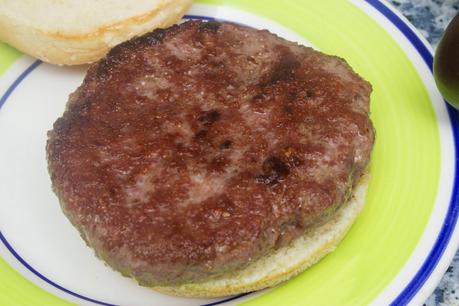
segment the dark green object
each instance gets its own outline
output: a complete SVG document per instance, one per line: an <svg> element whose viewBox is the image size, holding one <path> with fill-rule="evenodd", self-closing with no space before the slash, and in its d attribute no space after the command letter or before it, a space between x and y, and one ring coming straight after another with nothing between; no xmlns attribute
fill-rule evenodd
<svg viewBox="0 0 459 306"><path fill-rule="evenodd" d="M437 86L443 96L451 105L457 109L459 109L459 13L453 19L445 31L437 49L434 59L434 75Z"/></svg>

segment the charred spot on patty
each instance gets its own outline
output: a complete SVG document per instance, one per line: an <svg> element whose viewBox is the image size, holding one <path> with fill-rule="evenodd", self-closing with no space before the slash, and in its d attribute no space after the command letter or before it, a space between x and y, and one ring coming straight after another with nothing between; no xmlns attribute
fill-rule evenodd
<svg viewBox="0 0 459 306"><path fill-rule="evenodd" d="M255 64L257 63L255 58L252 56L248 56L246 57L248 62Z"/></svg>
<svg viewBox="0 0 459 306"><path fill-rule="evenodd" d="M268 185L274 185L278 183L284 179L290 172L289 166L277 156L270 156L266 159L265 159L262 165L262 170L263 174L257 176L255 181Z"/></svg>
<svg viewBox="0 0 459 306"><path fill-rule="evenodd" d="M199 118L198 120L205 126L209 126L211 125L220 119L221 115L217 110L210 110L212 111L207 111L202 114Z"/></svg>
<svg viewBox="0 0 459 306"><path fill-rule="evenodd" d="M221 25L221 23L216 21L206 21L208 22L203 22L199 27L199 31L202 32L208 32L214 34L217 32Z"/></svg>
<svg viewBox="0 0 459 306"><path fill-rule="evenodd" d="M279 58L278 60L271 69L267 75L265 75L265 81L259 86L264 87L269 86L278 82L287 80L293 77L294 71L300 64L297 58L289 49L279 45L276 49L279 53Z"/></svg>
<svg viewBox="0 0 459 306"><path fill-rule="evenodd" d="M254 96L253 97L251 101L256 104L261 104L265 102L269 99L269 95L267 93L263 92L259 93Z"/></svg>
<svg viewBox="0 0 459 306"><path fill-rule="evenodd" d="M194 138L198 140L202 139L206 137L208 133L208 130L204 129L203 129L199 130L199 131L195 133Z"/></svg>
<svg viewBox="0 0 459 306"><path fill-rule="evenodd" d="M232 141L228 139L226 140L225 140L221 143L220 148L223 149L227 149L231 147L232 143Z"/></svg>
<svg viewBox="0 0 459 306"><path fill-rule="evenodd" d="M306 97L309 98L313 98L315 95L314 91L309 89L307 90L306 91Z"/></svg>
<svg viewBox="0 0 459 306"><path fill-rule="evenodd" d="M282 107L284 108L282 108L284 113L288 115L292 115L294 112L293 106L289 104L287 104Z"/></svg>

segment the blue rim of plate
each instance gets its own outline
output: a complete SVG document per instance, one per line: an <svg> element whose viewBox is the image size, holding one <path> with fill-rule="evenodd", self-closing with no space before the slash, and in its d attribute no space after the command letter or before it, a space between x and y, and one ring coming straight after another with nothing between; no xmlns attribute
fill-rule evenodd
<svg viewBox="0 0 459 306"><path fill-rule="evenodd" d="M413 278L389 305L407 305L419 291L437 266L449 243L459 218L459 154L459 111L450 106L445 100L453 134L455 153L454 180L452 193L447 213L443 221L442 226L434 245L422 265ZM380 0L364 0L388 19L409 41L420 55L432 73L433 69L433 55L426 45L412 29L408 26L407 22L403 20L390 8ZM50 285L73 296L96 304L108 306L117 306L116 304L112 304L96 300L82 295L72 291L52 281L35 269L29 264L18 254L0 231L0 240L11 253L25 268ZM24 70L0 98L0 109L20 83L36 68L43 62L37 60ZM211 306L218 305L241 298L250 294L250 292L241 294L207 304L201 306ZM187 15L183 18L190 19L217 20L214 18L205 16L191 15Z"/></svg>
<svg viewBox="0 0 459 306"><path fill-rule="evenodd" d="M452 193L447 213L444 220L439 234L428 256L418 271L413 278L398 296L394 300L390 305L407 305L419 291L437 266L440 259L448 246L459 218L459 180L458 176L459 172L459 111L452 107L445 101L453 133L455 153L454 180ZM429 49L414 31L396 14L387 6L378 0L365 0L375 8L394 24L411 43L419 53L431 72L433 72L433 56Z"/></svg>

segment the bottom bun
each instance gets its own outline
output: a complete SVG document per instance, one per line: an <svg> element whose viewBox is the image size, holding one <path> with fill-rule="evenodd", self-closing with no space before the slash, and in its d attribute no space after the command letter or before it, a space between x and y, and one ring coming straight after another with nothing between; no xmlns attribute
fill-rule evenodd
<svg viewBox="0 0 459 306"><path fill-rule="evenodd" d="M230 272L203 282L195 283L188 283L176 286L163 286L153 287L154 290L171 295L190 297L215 297L224 296L259 290L275 286L295 276L317 262L326 255L335 249L352 225L363 208L369 181L369 174L365 174L360 179L353 192L351 199L340 207L329 221L314 228L288 245L277 250L269 255L263 257L241 270Z"/></svg>

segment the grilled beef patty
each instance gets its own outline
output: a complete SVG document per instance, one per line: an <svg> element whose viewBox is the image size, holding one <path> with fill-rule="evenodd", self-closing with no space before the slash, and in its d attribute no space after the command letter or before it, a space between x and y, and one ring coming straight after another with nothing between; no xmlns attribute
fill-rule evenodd
<svg viewBox="0 0 459 306"><path fill-rule="evenodd" d="M265 30L257 30L229 23L191 21L163 30L158 30L118 45L103 59L90 67L82 85L71 95L65 113L55 123L47 144L48 163L54 190L58 196L64 212L96 254L114 268L148 286L176 284L202 280L238 269L297 238L315 224L325 222L349 196L353 186L368 163L374 140L374 131L368 115L371 86L354 72L343 60L282 39Z"/></svg>

